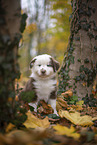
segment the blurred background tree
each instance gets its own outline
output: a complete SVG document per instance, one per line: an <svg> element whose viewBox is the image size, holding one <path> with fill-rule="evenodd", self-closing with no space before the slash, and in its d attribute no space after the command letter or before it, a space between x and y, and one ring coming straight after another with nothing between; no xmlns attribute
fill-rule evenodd
<svg viewBox="0 0 97 145"><path fill-rule="evenodd" d="M26 29L25 30L23 34L23 38L21 41L20 46L19 53L21 56L19 61L20 63L21 72L24 79L25 75L27 78L30 74L29 67L29 63L32 58L37 55L45 53L52 55L54 57L55 57L61 64L64 57L64 53L66 50L70 33L70 26L69 17L72 11L71 4L70 0L36 0L30 1L32 0L27 0L23 1L23 0L21 2L22 7L22 11L23 13L26 12L28 16Z"/></svg>
<svg viewBox="0 0 97 145"><path fill-rule="evenodd" d="M15 84L15 80L19 78L20 76L20 71L18 61L18 50L19 42L22 36L21 33L21 29L23 32L24 27L25 27L24 23L22 24L21 8L20 1L21 0L4 0L6 1L0 0L0 132L6 130L6 127L9 122L11 122L18 125L22 123L27 119L26 114L25 116L26 109L22 107L23 108L20 108L21 104L20 102L16 101L16 95ZM25 22L25 20L22 21ZM20 114L21 112L21 116Z"/></svg>

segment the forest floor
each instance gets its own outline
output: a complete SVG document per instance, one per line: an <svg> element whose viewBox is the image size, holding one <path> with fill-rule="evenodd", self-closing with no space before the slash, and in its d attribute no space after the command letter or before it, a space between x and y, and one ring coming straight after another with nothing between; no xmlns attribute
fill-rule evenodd
<svg viewBox="0 0 97 145"><path fill-rule="evenodd" d="M40 101L40 105L38 108L38 112L31 111L30 107L26 103L27 111L27 120L23 123L23 127L19 129L16 128L16 126L10 123L9 124L6 129L6 133L2 135L1 133L0 136L0 145L96 145L97 143L97 107L91 107L84 105L84 101L77 101L77 102L73 104L69 104L66 100L66 98L71 97L73 95L71 90L69 90L57 98L57 106L58 116L55 114L53 114L53 110L50 105L46 104L44 101Z"/></svg>

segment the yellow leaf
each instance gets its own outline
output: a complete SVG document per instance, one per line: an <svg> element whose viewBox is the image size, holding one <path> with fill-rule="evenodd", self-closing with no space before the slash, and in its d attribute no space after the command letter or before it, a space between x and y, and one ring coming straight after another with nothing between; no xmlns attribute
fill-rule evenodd
<svg viewBox="0 0 97 145"><path fill-rule="evenodd" d="M84 101L82 100L77 102L76 103L76 104L82 106L84 103Z"/></svg>
<svg viewBox="0 0 97 145"><path fill-rule="evenodd" d="M93 121L97 120L97 117L93 117L92 120Z"/></svg>
<svg viewBox="0 0 97 145"><path fill-rule="evenodd" d="M75 109L71 107L70 108L69 113L74 113L75 111Z"/></svg>
<svg viewBox="0 0 97 145"><path fill-rule="evenodd" d="M76 110L82 110L83 108L79 105L72 105L71 109L72 108ZM70 111L69 110L69 112L70 112Z"/></svg>
<svg viewBox="0 0 97 145"><path fill-rule="evenodd" d="M10 122L6 128L6 132L8 132L14 128L16 126L11 123Z"/></svg>
<svg viewBox="0 0 97 145"><path fill-rule="evenodd" d="M76 111L75 112L71 112L71 113L67 111L61 110L59 110L59 116L63 118L64 117L73 123L73 124L78 125L85 126L89 126L93 125L92 118L92 117L87 115L81 116L80 117L80 113Z"/></svg>
<svg viewBox="0 0 97 145"><path fill-rule="evenodd" d="M86 83L84 81L83 86L86 86Z"/></svg>
<svg viewBox="0 0 97 145"><path fill-rule="evenodd" d="M43 119L39 119L33 115L29 110L27 113L28 118L27 119L24 123L24 125L28 128L38 128L36 127L48 128L50 124L49 120L48 122L48 117L47 117Z"/></svg>
<svg viewBox="0 0 97 145"><path fill-rule="evenodd" d="M76 131L74 127L72 125L70 128L64 127L66 126L62 126L58 124L55 126L52 127L56 130L56 134L61 135L66 135L70 137L73 137L74 139L78 139L80 136L81 135L75 132Z"/></svg>

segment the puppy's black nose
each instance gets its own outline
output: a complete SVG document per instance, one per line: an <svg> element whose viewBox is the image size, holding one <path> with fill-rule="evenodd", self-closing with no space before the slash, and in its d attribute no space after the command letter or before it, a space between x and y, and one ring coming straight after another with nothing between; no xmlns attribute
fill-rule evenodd
<svg viewBox="0 0 97 145"><path fill-rule="evenodd" d="M46 70L41 70L41 73L44 74L45 74Z"/></svg>

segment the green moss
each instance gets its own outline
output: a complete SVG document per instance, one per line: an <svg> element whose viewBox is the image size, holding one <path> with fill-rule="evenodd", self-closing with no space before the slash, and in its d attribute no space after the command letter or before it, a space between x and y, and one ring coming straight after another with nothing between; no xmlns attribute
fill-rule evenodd
<svg viewBox="0 0 97 145"><path fill-rule="evenodd" d="M32 102L35 98L35 92L33 91L29 91L27 92L21 92L20 96L20 100L24 100L23 101L28 103Z"/></svg>

